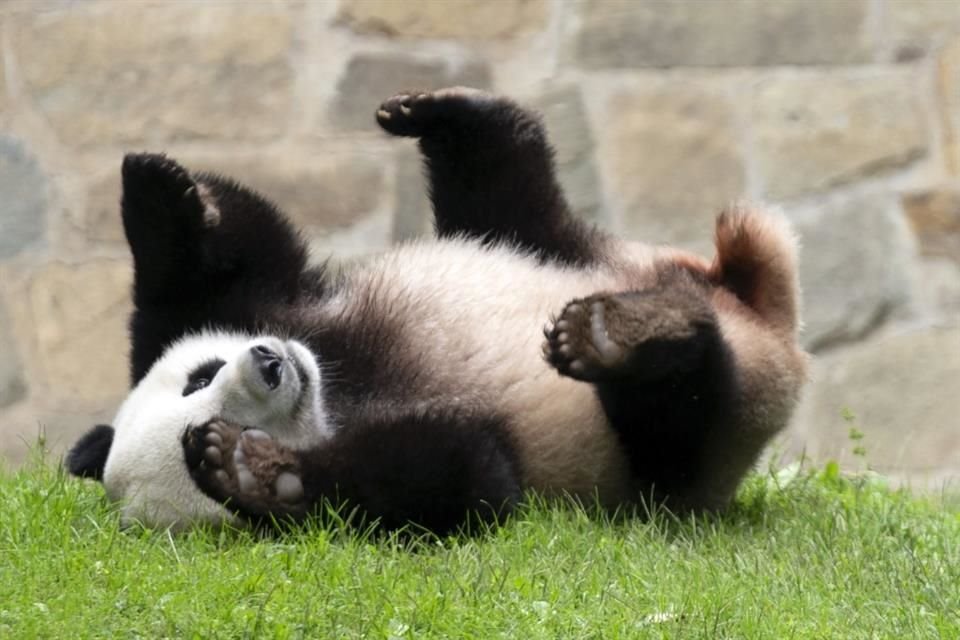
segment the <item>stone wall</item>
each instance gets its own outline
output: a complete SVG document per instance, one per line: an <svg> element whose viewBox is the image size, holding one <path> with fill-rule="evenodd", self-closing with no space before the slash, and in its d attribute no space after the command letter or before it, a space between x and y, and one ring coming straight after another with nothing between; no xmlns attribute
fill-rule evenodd
<svg viewBox="0 0 960 640"><path fill-rule="evenodd" d="M960 467L960 3L950 0L358 0L295 2L5 1L0 7L0 453L17 462L41 429L57 451L95 421L109 420L127 383L125 320L131 271L118 216L118 165L124 150L164 150L193 167L218 169L264 190L309 231L316 256L367 253L430 228L416 154L409 142L389 140L372 124L377 102L398 89L463 84L492 88L541 108L554 135L561 171L577 211L605 227L639 239L679 243L708 251L713 214L726 202L744 196L781 205L802 234L806 329L803 340L818 356L810 391L785 447L855 463L846 435L851 422L864 432L869 462L885 472L937 479Z"/></svg>

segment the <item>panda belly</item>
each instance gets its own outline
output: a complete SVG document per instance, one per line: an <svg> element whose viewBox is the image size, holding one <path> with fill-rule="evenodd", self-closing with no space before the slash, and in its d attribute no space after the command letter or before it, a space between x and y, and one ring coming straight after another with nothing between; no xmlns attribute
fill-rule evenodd
<svg viewBox="0 0 960 640"><path fill-rule="evenodd" d="M433 405L451 403L478 412L496 413L508 418L526 486L548 494L565 492L615 505L629 496L630 478L628 463L618 438L609 425L593 385L562 377L542 357L543 327L569 300L624 286L621 278L610 268L575 269L543 264L508 247L484 248L468 241L448 241L439 243L407 245L375 259L373 263L353 273L344 300L364 300L364 309L384 309L397 324L396 357L411 361L417 373L414 387L399 380L397 391L406 401Z"/></svg>

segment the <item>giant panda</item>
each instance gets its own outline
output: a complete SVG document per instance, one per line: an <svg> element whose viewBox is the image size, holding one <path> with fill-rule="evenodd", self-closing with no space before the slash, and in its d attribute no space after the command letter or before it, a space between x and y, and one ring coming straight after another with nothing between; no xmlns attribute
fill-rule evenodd
<svg viewBox="0 0 960 640"><path fill-rule="evenodd" d="M723 509L765 445L787 423L805 378L806 356L798 345L798 291L794 237L784 219L745 205L731 206L716 218L716 254L711 262L680 250L624 241L573 218L555 174L551 148L539 117L508 99L465 88L394 95L377 110L377 122L390 134L419 139L433 207L436 238L405 243L377 256L331 268L308 265L305 243L272 203L232 180L206 173L195 174L163 155L131 154L122 163L122 221L134 260L131 367L133 387L111 425L99 425L82 437L68 454L67 467L75 475L103 480L108 497L121 505L122 522L181 528L200 522L271 523L302 520L328 502L348 506L363 520L390 529L412 524L440 533L504 517L526 491L570 495L611 507L653 501L679 511Z"/></svg>

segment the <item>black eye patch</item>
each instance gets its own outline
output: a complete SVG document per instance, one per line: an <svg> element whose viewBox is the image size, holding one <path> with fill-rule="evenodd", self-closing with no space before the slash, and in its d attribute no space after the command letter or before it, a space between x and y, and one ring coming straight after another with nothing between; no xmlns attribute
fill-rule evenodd
<svg viewBox="0 0 960 640"><path fill-rule="evenodd" d="M187 384L183 389L182 396L187 396L209 385L213 380L220 369L226 364L225 361L218 358L214 358L203 363L196 368L188 375Z"/></svg>

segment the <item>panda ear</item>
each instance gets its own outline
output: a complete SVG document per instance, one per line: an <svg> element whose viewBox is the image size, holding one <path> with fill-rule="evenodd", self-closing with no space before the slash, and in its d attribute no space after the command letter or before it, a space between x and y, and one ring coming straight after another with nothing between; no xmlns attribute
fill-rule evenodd
<svg viewBox="0 0 960 640"><path fill-rule="evenodd" d="M71 474L80 477L102 480L104 468L114 435L114 429L108 425L97 425L81 437L66 455L66 467Z"/></svg>

